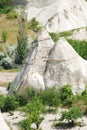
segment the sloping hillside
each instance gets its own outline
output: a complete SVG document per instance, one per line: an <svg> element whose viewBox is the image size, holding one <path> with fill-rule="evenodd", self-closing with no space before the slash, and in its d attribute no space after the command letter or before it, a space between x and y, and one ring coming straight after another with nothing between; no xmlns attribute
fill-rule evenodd
<svg viewBox="0 0 87 130"><path fill-rule="evenodd" d="M86 12L87 8L87 4L85 0L60 0L62 1L58 0L43 0L45 1L39 0L30 0L28 3L27 8L26 6L26 11L28 14L28 20L33 18L34 17L41 23L46 26L47 30L52 32L56 32L56 31L60 32L73 29L87 26L87 14L86 16L87 10Z"/></svg>

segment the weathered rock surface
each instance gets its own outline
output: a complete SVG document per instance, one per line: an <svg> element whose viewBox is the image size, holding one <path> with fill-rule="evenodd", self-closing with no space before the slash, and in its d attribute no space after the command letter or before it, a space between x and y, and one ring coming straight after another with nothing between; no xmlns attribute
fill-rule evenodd
<svg viewBox="0 0 87 130"><path fill-rule="evenodd" d="M26 59L25 60L23 65L22 66L20 71L13 82L9 91L9 93L11 93L16 90L20 92L18 93L23 93L26 87L30 86L35 88L38 89L44 89L49 88L55 86L59 89L63 85L70 84L72 87L73 92L79 92L84 90L85 86L87 83L87 61L81 58L75 51L72 47L64 38L60 38L56 44L53 42L51 38L46 31L42 31L37 37L35 41L32 43L28 54Z"/></svg>
<svg viewBox="0 0 87 130"><path fill-rule="evenodd" d="M86 61L79 56L68 42L63 38L61 39L59 39L59 40L55 45L49 56L48 61L46 68L47 68L45 73L44 78L45 87L48 88L53 87L51 86L56 86L58 88L62 88L60 87L66 84L70 84L72 88L73 92L77 92L77 93L84 90L85 86L87 83L87 61Z"/></svg>
<svg viewBox="0 0 87 130"><path fill-rule="evenodd" d="M39 89L42 88L40 89L45 89L44 80L43 82L43 77L46 67L46 65L49 54L55 43L53 42L51 38L46 31L42 31L37 37L35 42L33 43L32 44L29 50L29 52L22 67L20 72L15 79L9 92L13 91L14 90L18 90L19 88L19 91L24 92L22 91L26 88L24 87L31 86Z"/></svg>
<svg viewBox="0 0 87 130"><path fill-rule="evenodd" d="M0 113L0 130L10 130L10 129L7 125L5 121L2 116L1 111Z"/></svg>
<svg viewBox="0 0 87 130"><path fill-rule="evenodd" d="M86 27L87 25L87 2L84 0L30 0L28 3L27 8L26 6L26 11L28 14L28 20L33 18L34 17L42 24L47 27L46 28L46 29L51 32L56 32L56 31L60 32L73 29L82 27Z"/></svg>
<svg viewBox="0 0 87 130"><path fill-rule="evenodd" d="M78 40L83 41L83 40L87 41L87 29L83 28L81 29L75 30L72 36L68 37L75 40Z"/></svg>

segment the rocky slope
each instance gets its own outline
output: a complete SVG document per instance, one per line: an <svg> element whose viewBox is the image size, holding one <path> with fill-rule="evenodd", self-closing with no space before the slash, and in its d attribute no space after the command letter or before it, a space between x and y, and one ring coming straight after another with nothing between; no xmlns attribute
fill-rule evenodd
<svg viewBox="0 0 87 130"><path fill-rule="evenodd" d="M36 39L31 45L29 52L26 59L25 60L20 72L19 72L10 88L9 93L11 93L16 90L20 92L21 93L23 93L26 87L30 86L39 89L46 89L54 86L58 88L58 89L63 85L70 84L72 87L73 92L80 92L84 90L85 86L87 83L87 61L81 58L75 51L72 47L64 38L60 38L57 43L54 43L49 35L46 31L41 31L43 32L40 32Z"/></svg>
<svg viewBox="0 0 87 130"><path fill-rule="evenodd" d="M87 2L84 0L30 0L27 5L26 7L26 11L28 15L28 20L33 18L34 17L41 23L45 26L48 31L52 32L56 32L56 31L60 32L73 29L87 26Z"/></svg>

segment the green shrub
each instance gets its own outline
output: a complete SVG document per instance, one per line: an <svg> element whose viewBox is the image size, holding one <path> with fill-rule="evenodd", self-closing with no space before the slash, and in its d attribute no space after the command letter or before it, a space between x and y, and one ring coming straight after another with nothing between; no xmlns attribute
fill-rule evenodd
<svg viewBox="0 0 87 130"><path fill-rule="evenodd" d="M32 123L35 123L37 127L38 130L39 128L39 124L41 123L42 119L40 116L42 113L44 109L44 107L40 99L38 98L33 99L32 101L28 103L26 107L26 111L29 115L30 120L31 118Z"/></svg>
<svg viewBox="0 0 87 130"><path fill-rule="evenodd" d="M39 23L35 18L32 18L32 19L28 26L28 29L31 29L36 32L39 32L41 29L42 28Z"/></svg>
<svg viewBox="0 0 87 130"><path fill-rule="evenodd" d="M13 12L9 12L6 17L8 19L14 19L18 18L18 13L15 11L11 11Z"/></svg>
<svg viewBox="0 0 87 130"><path fill-rule="evenodd" d="M18 123L21 128L21 130L32 130L31 127L32 122L30 118L28 118Z"/></svg>
<svg viewBox="0 0 87 130"><path fill-rule="evenodd" d="M17 102L15 97L13 96L6 96L3 109L1 110L4 111L11 111L15 110L18 106L18 102Z"/></svg>
<svg viewBox="0 0 87 130"><path fill-rule="evenodd" d="M68 111L63 111L61 117L61 121L65 120L69 121L67 122L72 124L72 127L77 119L82 117L83 116L83 112L78 108L73 107Z"/></svg>
<svg viewBox="0 0 87 130"><path fill-rule="evenodd" d="M52 88L47 89L49 90L42 91L41 96L41 98L43 102L43 104L49 106L49 111L50 109L50 108L55 107L55 108L59 106L60 104L59 91L54 87Z"/></svg>
<svg viewBox="0 0 87 130"><path fill-rule="evenodd" d="M34 97L39 97L40 91L34 88L29 87L27 88L26 89L24 95L25 99L26 97L27 102L31 101Z"/></svg>
<svg viewBox="0 0 87 130"><path fill-rule="evenodd" d="M60 98L64 106L65 105L70 106L72 104L73 100L73 93L71 89L71 86L69 85L64 85L60 90Z"/></svg>
<svg viewBox="0 0 87 130"><path fill-rule="evenodd" d="M0 14L4 14L9 13L12 9L11 5L12 1L13 0L0 0Z"/></svg>

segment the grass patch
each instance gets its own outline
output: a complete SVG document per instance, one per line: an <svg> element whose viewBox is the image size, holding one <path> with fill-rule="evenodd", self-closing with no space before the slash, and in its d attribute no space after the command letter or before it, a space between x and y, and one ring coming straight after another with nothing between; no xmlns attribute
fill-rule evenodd
<svg viewBox="0 0 87 130"><path fill-rule="evenodd" d="M13 19L15 20L10 19L12 20L6 18L6 15L2 15L4 16L0 17L0 40L2 43L0 43L1 44L5 45L3 44L2 40L2 37L1 36L3 31L6 31L8 35L8 39L7 42L11 44L12 44L16 43L17 39L18 27L18 19ZM1 45L0 44L0 46L1 46Z"/></svg>
<svg viewBox="0 0 87 130"><path fill-rule="evenodd" d="M9 84L9 82L0 82L0 86L5 87L7 88Z"/></svg>
<svg viewBox="0 0 87 130"><path fill-rule="evenodd" d="M70 30L72 31L66 31L58 33L53 33L55 32L49 33L54 42L58 42L57 41L60 37L64 37L67 38L67 37L72 35L74 30Z"/></svg>
<svg viewBox="0 0 87 130"><path fill-rule="evenodd" d="M19 72L19 68L15 68L17 69L10 69L4 70L6 69L1 69L0 72L7 72L11 73L15 72Z"/></svg>

